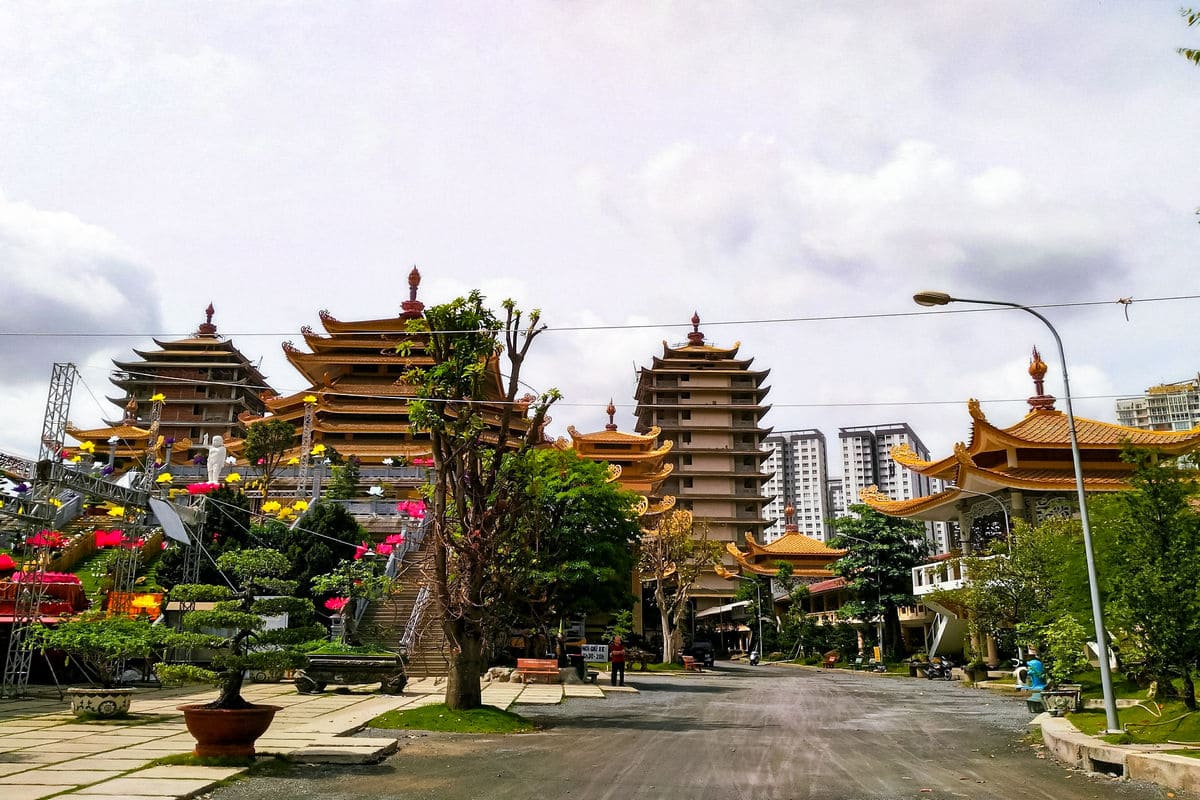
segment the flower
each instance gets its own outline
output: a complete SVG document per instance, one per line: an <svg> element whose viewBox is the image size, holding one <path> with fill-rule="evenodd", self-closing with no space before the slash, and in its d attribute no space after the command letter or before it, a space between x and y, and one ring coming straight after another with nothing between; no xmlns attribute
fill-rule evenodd
<svg viewBox="0 0 1200 800"><path fill-rule="evenodd" d="M394 547L395 546L391 544L384 543L376 545L375 551L380 555L390 555Z"/></svg>
<svg viewBox="0 0 1200 800"><path fill-rule="evenodd" d="M393 545L402 544L405 542L405 534L401 533L388 535L385 539L385 544Z"/></svg>
<svg viewBox="0 0 1200 800"><path fill-rule="evenodd" d="M327 447L323 444L319 443L311 448L310 454L314 456L319 456L323 455L326 451Z"/></svg>
<svg viewBox="0 0 1200 800"><path fill-rule="evenodd" d="M281 504L277 501L272 500L263 503L261 509L264 514L275 513L281 509Z"/></svg>
<svg viewBox="0 0 1200 800"><path fill-rule="evenodd" d="M236 464L237 462L236 458L232 456L227 456L225 460L226 464L231 466Z"/></svg>
<svg viewBox="0 0 1200 800"><path fill-rule="evenodd" d="M235 472L230 472L225 478L226 483L236 483L241 481L241 477L239 473Z"/></svg>
<svg viewBox="0 0 1200 800"><path fill-rule="evenodd" d="M371 548L366 542L357 546L353 558L356 560L360 559L370 552L371 552Z"/></svg>
<svg viewBox="0 0 1200 800"><path fill-rule="evenodd" d="M305 396L301 401L305 404L313 404L317 403L317 397L310 394Z"/></svg>
<svg viewBox="0 0 1200 800"><path fill-rule="evenodd" d="M367 492L370 496L380 497L384 495L384 490L382 486L378 485L374 485L369 488Z"/></svg>
<svg viewBox="0 0 1200 800"><path fill-rule="evenodd" d="M349 598L343 597L331 597L324 602L324 607L330 611L339 612L344 608L349 601Z"/></svg>
<svg viewBox="0 0 1200 800"><path fill-rule="evenodd" d="M203 482L199 483L189 484L187 487L187 493L190 495L201 495L206 494L220 487L220 483L212 483Z"/></svg>
<svg viewBox="0 0 1200 800"><path fill-rule="evenodd" d="M292 466L299 465L300 461L299 457L292 457L286 462L288 466Z"/></svg>
<svg viewBox="0 0 1200 800"><path fill-rule="evenodd" d="M123 517L125 514L125 508L122 506L112 506L108 512L108 516L115 517Z"/></svg>
<svg viewBox="0 0 1200 800"><path fill-rule="evenodd" d="M396 507L399 512L418 519L424 518L426 509L424 502L417 500L400 501Z"/></svg>
<svg viewBox="0 0 1200 800"><path fill-rule="evenodd" d="M302 500L298 500L294 502L292 507L295 511L300 512L307 510L309 507L309 502Z"/></svg>
<svg viewBox="0 0 1200 800"><path fill-rule="evenodd" d="M163 484L168 484L172 482L173 476L168 472L164 472L156 477L156 483Z"/></svg>
<svg viewBox="0 0 1200 800"><path fill-rule="evenodd" d="M382 459L382 463L386 466L390 466L395 463L393 459L389 457Z"/></svg>
<svg viewBox="0 0 1200 800"><path fill-rule="evenodd" d="M10 571L16 569L16 563L8 553L0 553L0 571Z"/></svg>
<svg viewBox="0 0 1200 800"><path fill-rule="evenodd" d="M151 403L161 402L165 402L165 395L160 392L156 393L149 398Z"/></svg>
<svg viewBox="0 0 1200 800"><path fill-rule="evenodd" d="M79 450L88 453L94 453L95 449L95 443L91 441L83 441L79 446Z"/></svg>
<svg viewBox="0 0 1200 800"><path fill-rule="evenodd" d="M166 437L164 440L164 445L170 447L175 443L175 437Z"/></svg>
<svg viewBox="0 0 1200 800"><path fill-rule="evenodd" d="M106 531L97 529L94 533L96 547L101 548L113 546L119 546L123 537L123 531L116 529L110 531Z"/></svg>
<svg viewBox="0 0 1200 800"><path fill-rule="evenodd" d="M53 506L57 508L62 506L62 502L59 498L55 497L50 497L52 498L48 498L48 502Z"/></svg>
<svg viewBox="0 0 1200 800"><path fill-rule="evenodd" d="M263 458L259 458L256 463L257 466L261 466L265 464L265 459Z"/></svg>
<svg viewBox="0 0 1200 800"><path fill-rule="evenodd" d="M107 476L111 475L114 471L114 467L110 466L105 466L101 471L102 476Z"/></svg>

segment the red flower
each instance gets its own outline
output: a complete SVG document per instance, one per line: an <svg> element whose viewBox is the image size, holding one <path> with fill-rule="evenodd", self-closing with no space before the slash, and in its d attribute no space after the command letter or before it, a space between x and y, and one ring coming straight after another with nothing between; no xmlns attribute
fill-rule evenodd
<svg viewBox="0 0 1200 800"><path fill-rule="evenodd" d="M339 612L345 607L349 600L349 598L343 597L332 597L325 601L324 607L330 611Z"/></svg>

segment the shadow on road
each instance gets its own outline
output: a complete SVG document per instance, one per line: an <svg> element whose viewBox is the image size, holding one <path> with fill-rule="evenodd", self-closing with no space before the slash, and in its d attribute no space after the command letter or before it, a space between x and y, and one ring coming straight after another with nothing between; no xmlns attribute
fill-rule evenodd
<svg viewBox="0 0 1200 800"><path fill-rule="evenodd" d="M731 729L745 729L735 723L704 720L692 717L664 717L660 718L632 717L611 717L587 715L551 720L534 718L545 730L582 728L589 729L600 729L607 728L629 730L675 732L717 731Z"/></svg>

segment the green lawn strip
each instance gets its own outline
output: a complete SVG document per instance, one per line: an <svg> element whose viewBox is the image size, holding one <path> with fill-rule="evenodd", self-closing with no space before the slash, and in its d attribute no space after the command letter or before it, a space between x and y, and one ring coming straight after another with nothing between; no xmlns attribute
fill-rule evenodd
<svg viewBox="0 0 1200 800"><path fill-rule="evenodd" d="M445 704L435 704L415 708L390 711L379 716L367 723L368 727L392 730L416 730L463 733L520 733L533 731L537 728L532 722L517 714L486 705L479 708L461 711L449 710Z"/></svg>
<svg viewBox="0 0 1200 800"><path fill-rule="evenodd" d="M1112 677L1114 694L1115 698L1145 700L1147 695L1147 688L1139 686L1135 681L1128 681L1121 673L1113 672ZM1074 681L1082 686L1081 697L1085 699L1102 698L1100 671L1096 669L1076 675Z"/></svg>
<svg viewBox="0 0 1200 800"><path fill-rule="evenodd" d="M1170 742L1200 742L1200 712L1189 712L1181 701L1162 702L1160 715L1156 715L1144 706L1117 709L1118 718L1126 733L1101 737L1106 741L1115 744L1162 744ZM1069 714L1068 720L1081 731L1090 735L1097 735L1107 727L1105 713L1102 709ZM1145 705L1154 708L1152 701L1146 701Z"/></svg>

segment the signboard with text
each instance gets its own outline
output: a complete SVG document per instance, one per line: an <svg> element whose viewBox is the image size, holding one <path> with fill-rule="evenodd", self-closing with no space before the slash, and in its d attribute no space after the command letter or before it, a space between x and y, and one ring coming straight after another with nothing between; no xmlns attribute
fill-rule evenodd
<svg viewBox="0 0 1200 800"><path fill-rule="evenodd" d="M582 651L585 661L594 662L608 662L608 646L603 644L595 645L586 644L582 646Z"/></svg>

